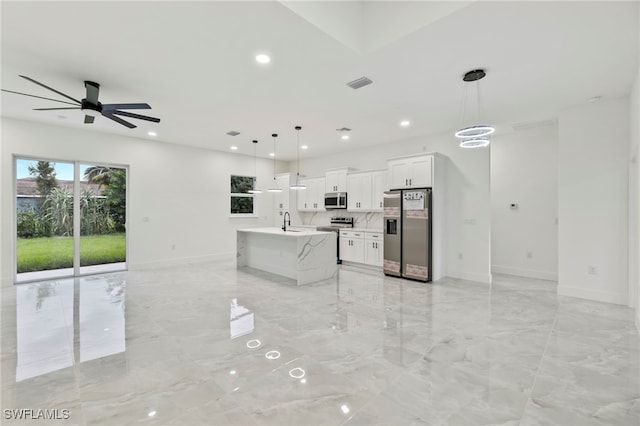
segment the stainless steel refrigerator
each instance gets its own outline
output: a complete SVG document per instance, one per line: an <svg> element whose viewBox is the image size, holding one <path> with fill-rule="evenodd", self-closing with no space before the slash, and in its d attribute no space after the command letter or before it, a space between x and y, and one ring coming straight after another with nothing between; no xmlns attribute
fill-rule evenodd
<svg viewBox="0 0 640 426"><path fill-rule="evenodd" d="M432 280L432 221L431 214L432 192L431 188L393 190L384 193L384 274L401 277L427 282Z"/></svg>

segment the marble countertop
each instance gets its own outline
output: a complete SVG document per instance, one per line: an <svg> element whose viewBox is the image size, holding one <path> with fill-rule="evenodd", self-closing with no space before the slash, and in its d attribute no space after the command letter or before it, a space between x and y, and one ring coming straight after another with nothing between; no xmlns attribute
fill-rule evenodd
<svg viewBox="0 0 640 426"><path fill-rule="evenodd" d="M288 227L286 232L280 228L274 227L270 227L268 228L256 228L238 229L238 232L258 233L283 236L296 238L299 237L305 237L317 235L324 235L332 233L328 232L317 231L313 229L303 228Z"/></svg>

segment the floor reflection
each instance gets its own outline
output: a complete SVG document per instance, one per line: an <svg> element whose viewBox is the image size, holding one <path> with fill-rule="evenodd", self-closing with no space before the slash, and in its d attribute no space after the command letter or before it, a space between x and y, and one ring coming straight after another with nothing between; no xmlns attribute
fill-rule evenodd
<svg viewBox="0 0 640 426"><path fill-rule="evenodd" d="M16 287L16 338L17 344L15 381L19 382L73 366L75 361L84 362L120 353L126 351L125 336L125 294L126 284L122 275L108 277L90 277L21 285Z"/></svg>
<svg viewBox="0 0 640 426"><path fill-rule="evenodd" d="M232 261L222 261L157 270L127 272L17 286L2 291L2 408L70 409L71 420L58 424L115 425L144 423L201 425L218 424L339 424L343 425L378 424L581 424L630 425L640 422L640 342L630 308L557 296L555 283L496 275L492 287L453 278L427 284L383 276L380 272L341 265L337 279L308 286L295 286L272 275L238 270Z"/></svg>

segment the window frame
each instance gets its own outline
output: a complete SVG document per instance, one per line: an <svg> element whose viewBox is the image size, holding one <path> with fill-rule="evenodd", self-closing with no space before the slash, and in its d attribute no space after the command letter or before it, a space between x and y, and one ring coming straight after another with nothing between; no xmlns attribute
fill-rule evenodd
<svg viewBox="0 0 640 426"><path fill-rule="evenodd" d="M255 184L256 176L251 176L236 174L231 174L229 182L230 186L229 193L229 206L228 210L230 218L256 218L258 217L255 194L250 193L246 192L236 193L232 192L232 180L234 177L247 178L252 178L252 183L251 188ZM252 198L252 213L234 213L231 211L232 207L232 200L235 198Z"/></svg>

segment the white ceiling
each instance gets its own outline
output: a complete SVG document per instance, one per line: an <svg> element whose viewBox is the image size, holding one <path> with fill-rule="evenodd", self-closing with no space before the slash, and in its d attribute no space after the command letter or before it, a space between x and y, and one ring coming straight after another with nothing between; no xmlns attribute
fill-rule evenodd
<svg viewBox="0 0 640 426"><path fill-rule="evenodd" d="M63 104L1 92L2 115L29 120L149 139L147 130L156 129L160 141L228 151L231 145L239 146L238 152L253 155L252 139L259 139L259 155L266 157L273 147L271 133L279 133L277 152L280 159L295 159L296 125L301 125L300 141L311 148L300 155L311 157L455 129L459 124L464 84L460 77L468 70L485 67L488 75L480 84L485 117L502 131L510 130L509 124L553 118L562 109L577 105L594 96L613 97L628 95L639 66L639 2L539 2L398 2L230 2L1 2L1 88L59 99L57 95L18 77L24 74L79 99L85 97L84 79L101 83L101 103L148 102L154 109L140 112L163 119L159 125L131 119L139 127L131 130L99 117L93 125L84 125L80 111L31 111ZM364 75L375 83L355 91L344 84ZM267 52L273 59L268 66L260 66L253 59L258 52ZM342 142L336 129L345 126L353 129L350 141ZM400 128L398 122L405 117L413 122L409 128ZM231 129L241 132L237 137L226 136Z"/></svg>

